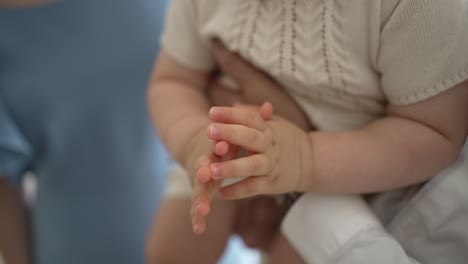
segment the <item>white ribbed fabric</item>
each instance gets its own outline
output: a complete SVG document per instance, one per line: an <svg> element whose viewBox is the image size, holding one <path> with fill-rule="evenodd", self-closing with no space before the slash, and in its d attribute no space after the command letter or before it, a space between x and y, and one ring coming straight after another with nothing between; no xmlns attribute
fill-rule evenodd
<svg viewBox="0 0 468 264"><path fill-rule="evenodd" d="M231 1L209 0L173 0L169 9L166 28L163 38L163 48L180 63L188 67L200 70L210 70L215 67L210 47L210 38L219 37L230 49L238 52L245 58L277 80L304 109L315 126L323 130L349 129L364 125L383 114L387 101L396 104L409 104L421 101L448 89L468 78L468 23L464 11L463 0L362 0L358 1L336 0L241 0Z"/></svg>

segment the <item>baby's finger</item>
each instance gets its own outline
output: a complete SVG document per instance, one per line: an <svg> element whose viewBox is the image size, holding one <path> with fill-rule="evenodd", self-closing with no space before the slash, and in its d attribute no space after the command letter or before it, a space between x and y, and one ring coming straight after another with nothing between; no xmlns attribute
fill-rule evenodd
<svg viewBox="0 0 468 264"><path fill-rule="evenodd" d="M221 198L228 200L234 200L247 198L262 194L271 194L266 187L264 176L258 177L250 177L246 179L241 181L224 187L219 190L219 194Z"/></svg>
<svg viewBox="0 0 468 264"><path fill-rule="evenodd" d="M205 166L200 168L199 168L196 175L196 181L198 181L200 183L205 183L212 179L212 172L209 166Z"/></svg>
<svg viewBox="0 0 468 264"><path fill-rule="evenodd" d="M209 167L212 162L214 161L214 156L212 155L208 155L208 154L200 157L195 163L196 174L195 177L194 183L195 185L198 180L198 182L203 183L209 181L212 177L211 171Z"/></svg>
<svg viewBox="0 0 468 264"><path fill-rule="evenodd" d="M227 154L229 150L229 144L225 141L213 141L212 144L211 149L212 147L212 152L218 156L223 156Z"/></svg>
<svg viewBox="0 0 468 264"><path fill-rule="evenodd" d="M210 165L213 179L222 179L231 178L246 177L264 175L268 174L272 169L271 163L265 155L261 154L255 154L250 156L217 163L213 163Z"/></svg>
<svg viewBox="0 0 468 264"><path fill-rule="evenodd" d="M234 102L233 107L241 109L243 109L258 113L262 119L267 120L271 119L273 112L273 107L271 103L269 102L265 102L259 107L254 105L239 103L235 103Z"/></svg>
<svg viewBox="0 0 468 264"><path fill-rule="evenodd" d="M193 232L198 235L198 234L202 234L206 229L205 216L201 215L203 214L195 213L192 217L192 224Z"/></svg>
<svg viewBox="0 0 468 264"><path fill-rule="evenodd" d="M235 108L237 108L247 110L253 112L258 112L260 109L260 107L256 105L246 104L238 102L236 102L231 105Z"/></svg>
<svg viewBox="0 0 468 264"><path fill-rule="evenodd" d="M239 155L239 146L230 144L227 145L229 145L229 149L227 153L219 160L221 161L225 161L234 159L238 157ZM217 160L216 162L218 162Z"/></svg>
<svg viewBox="0 0 468 264"><path fill-rule="evenodd" d="M208 215L210 211L210 200L205 197L204 198L196 196L195 195L192 199L191 214L193 216L197 214L204 216Z"/></svg>
<svg viewBox="0 0 468 264"><path fill-rule="evenodd" d="M249 151L259 152L263 152L267 150L271 139L264 133L260 131L253 128L247 127L242 125L230 124L224 124L217 123L211 124L208 128L208 137L213 140L220 141L225 141L230 144L239 146Z"/></svg>
<svg viewBox="0 0 468 264"><path fill-rule="evenodd" d="M195 188L194 193L192 200L192 206L191 210L192 224L193 231L195 234L199 234L203 233L206 228L205 218L208 214L210 210L210 198L209 200L210 195L208 191L201 185L197 184Z"/></svg>
<svg viewBox="0 0 468 264"><path fill-rule="evenodd" d="M216 122L228 124L237 124L245 126L256 129L260 131L265 130L267 126L265 122L260 115L256 112L245 109L232 107L212 107L209 112L210 119Z"/></svg>
<svg viewBox="0 0 468 264"><path fill-rule="evenodd" d="M258 111L259 115L265 120L270 120L273 114L273 105L269 102L265 102L260 108Z"/></svg>

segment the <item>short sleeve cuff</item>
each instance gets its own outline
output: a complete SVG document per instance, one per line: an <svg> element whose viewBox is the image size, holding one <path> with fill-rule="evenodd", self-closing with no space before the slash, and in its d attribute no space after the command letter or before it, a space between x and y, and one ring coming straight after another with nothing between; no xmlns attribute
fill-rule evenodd
<svg viewBox="0 0 468 264"><path fill-rule="evenodd" d="M406 105L420 102L444 92L468 79L468 18L464 1L423 1L401 0L381 30L377 68L382 75L382 89L391 104L400 105Z"/></svg>
<svg viewBox="0 0 468 264"><path fill-rule="evenodd" d="M195 48L186 47L187 43L182 43L184 42L182 39L178 40L171 39L169 36L163 35L161 41L162 50L178 63L188 68L200 71L210 71L214 68L215 64L213 58L212 60L212 55L208 55L204 56L203 53L208 53L200 50L199 54L194 53Z"/></svg>
<svg viewBox="0 0 468 264"><path fill-rule="evenodd" d="M446 79L436 84L431 87L424 89L420 89L419 91L409 94L400 96L398 95L389 95L389 101L394 104L401 105L406 105L419 102L427 99L437 95L454 87L462 83L468 79L468 67L467 69L455 75L451 78Z"/></svg>
<svg viewBox="0 0 468 264"><path fill-rule="evenodd" d="M215 67L215 63L213 55L211 51L211 46L210 39L200 34L200 24L197 7L196 1L188 0L174 0L170 2L166 15L165 28L161 37L161 45L163 50L178 63L189 68L201 71L210 71Z"/></svg>
<svg viewBox="0 0 468 264"><path fill-rule="evenodd" d="M283 233L305 260L309 263L326 263L335 257L346 243L362 232L374 228L379 229L383 228L378 220L366 203L360 196L355 196L347 195L337 196L308 193L298 199L286 216L281 227Z"/></svg>

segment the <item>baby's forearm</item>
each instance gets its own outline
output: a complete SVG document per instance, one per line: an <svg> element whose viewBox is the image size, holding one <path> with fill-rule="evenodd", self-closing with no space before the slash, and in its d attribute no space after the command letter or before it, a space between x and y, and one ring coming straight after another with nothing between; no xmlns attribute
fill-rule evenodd
<svg viewBox="0 0 468 264"><path fill-rule="evenodd" d="M448 139L444 135L429 127L407 119L395 117L388 117L377 121L362 129L353 131L333 132L310 132L311 151L309 153L312 157L307 159L314 162L304 161L306 168L304 172L305 191L312 191L332 193L364 193L380 191L406 186L427 180L454 162L461 148L461 144L455 144Z"/></svg>
<svg viewBox="0 0 468 264"><path fill-rule="evenodd" d="M149 106L152 118L160 138L174 158L181 164L185 163L186 148L195 134L202 129L206 128L210 121L207 114L209 109L209 103L203 93L191 87L183 82L171 79L163 79L153 83L149 93Z"/></svg>

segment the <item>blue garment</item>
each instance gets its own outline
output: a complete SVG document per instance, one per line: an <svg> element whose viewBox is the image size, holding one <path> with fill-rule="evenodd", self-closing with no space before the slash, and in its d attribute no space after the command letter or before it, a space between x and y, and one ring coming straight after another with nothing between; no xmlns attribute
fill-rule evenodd
<svg viewBox="0 0 468 264"><path fill-rule="evenodd" d="M0 174L7 175L14 182L19 182L22 174L31 169L38 177L38 196L33 212L33 233L36 264L134 264L143 263L143 243L164 186L168 159L152 128L146 113L145 92L147 81L157 50L165 5L163 0L68 0L36 8L9 10L0 8Z"/></svg>

